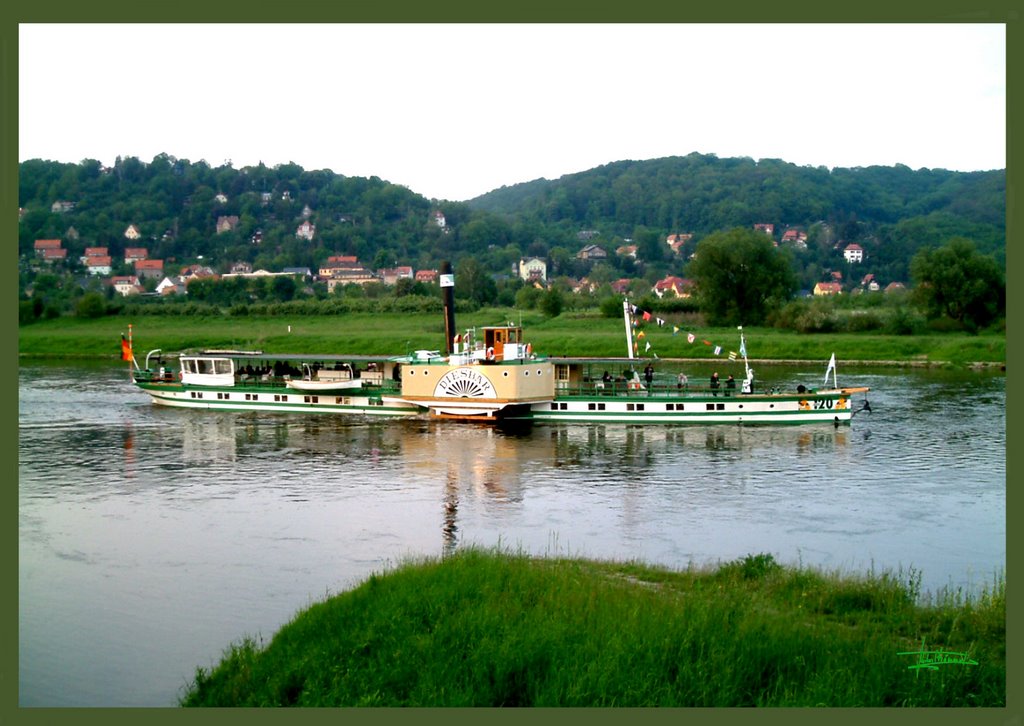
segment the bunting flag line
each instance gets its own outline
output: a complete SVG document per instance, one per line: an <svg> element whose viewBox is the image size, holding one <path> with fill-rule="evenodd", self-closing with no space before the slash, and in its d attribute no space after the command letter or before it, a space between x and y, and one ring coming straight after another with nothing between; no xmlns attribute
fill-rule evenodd
<svg viewBox="0 0 1024 726"><path fill-rule="evenodd" d="M632 332L634 339L633 346L634 354L638 354L639 347L638 343L640 338L646 338L646 333L640 328L644 323L653 320L660 327L664 327L668 324L666 320L655 316L649 311L645 311L634 304L628 303L628 308L631 313ZM736 361L739 356L747 359L747 352L742 334L738 351L728 351L728 357L729 361ZM672 335L674 336L681 332L686 333L687 342L693 345L698 339L694 333L683 330L677 325L672 324ZM703 344L713 349L713 354L717 356L723 353L723 347L705 339L699 339ZM645 352L650 351L652 346L650 342L645 340ZM655 352L654 357L658 358Z"/></svg>

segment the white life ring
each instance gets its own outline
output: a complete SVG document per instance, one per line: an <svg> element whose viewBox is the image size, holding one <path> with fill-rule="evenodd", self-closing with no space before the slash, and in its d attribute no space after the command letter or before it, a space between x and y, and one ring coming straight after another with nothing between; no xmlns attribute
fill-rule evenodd
<svg viewBox="0 0 1024 726"><path fill-rule="evenodd" d="M486 353L487 359L491 361L495 360L495 355L494 348L492 347L488 347Z"/></svg>

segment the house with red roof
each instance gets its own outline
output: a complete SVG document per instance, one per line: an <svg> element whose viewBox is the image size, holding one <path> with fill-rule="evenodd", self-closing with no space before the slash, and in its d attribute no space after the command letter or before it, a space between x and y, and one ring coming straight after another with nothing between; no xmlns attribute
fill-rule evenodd
<svg viewBox="0 0 1024 726"><path fill-rule="evenodd" d="M42 250L42 257L44 261L52 263L66 260L67 254L67 250L62 248L46 248Z"/></svg>
<svg viewBox="0 0 1024 726"><path fill-rule="evenodd" d="M144 260L148 258L148 252L147 248L142 248L130 247L125 249L124 254L124 260L125 264L133 265L138 260Z"/></svg>
<svg viewBox="0 0 1024 726"><path fill-rule="evenodd" d="M112 270L112 258L108 255L91 255L85 258L85 265L89 274L98 275L109 275Z"/></svg>
<svg viewBox="0 0 1024 726"><path fill-rule="evenodd" d="M692 281L682 278L674 276L668 276L656 282L652 290L660 299L667 294L680 298L687 298L691 296Z"/></svg>
<svg viewBox="0 0 1024 726"><path fill-rule="evenodd" d="M163 277L163 260L137 260L134 264L135 273L140 279L149 278L158 278Z"/></svg>
<svg viewBox="0 0 1024 726"><path fill-rule="evenodd" d="M398 266L398 267L382 269L377 272L385 285L396 285L399 279L413 279L414 274L412 267L406 266Z"/></svg>
<svg viewBox="0 0 1024 726"><path fill-rule="evenodd" d="M36 239L34 242L34 250L36 255L40 257L45 257L46 250L54 250L61 249L62 244L60 239Z"/></svg>
<svg viewBox="0 0 1024 726"><path fill-rule="evenodd" d="M137 276L132 275L128 276L114 276L108 281L118 294L125 296L142 293L143 289Z"/></svg>

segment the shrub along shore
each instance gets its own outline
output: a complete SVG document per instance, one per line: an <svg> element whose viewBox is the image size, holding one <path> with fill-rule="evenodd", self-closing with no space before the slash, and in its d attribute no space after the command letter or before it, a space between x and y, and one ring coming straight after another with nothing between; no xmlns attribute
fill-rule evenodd
<svg viewBox="0 0 1024 726"><path fill-rule="evenodd" d="M441 560L410 562L302 611L266 644L247 638L230 647L217 667L198 670L180 703L186 706L905 706L1002 706L1006 703L1005 584L1000 575L982 595L967 599L957 592L922 597L915 572L857 577L779 566L770 555L749 556L713 569L674 571L633 563L531 557L521 554L470 549Z"/></svg>
<svg viewBox="0 0 1024 726"><path fill-rule="evenodd" d="M433 313L354 313L335 316L146 316L135 319L113 316L93 319L59 318L19 327L19 352L22 357L119 358L121 337L132 323L133 346L140 365L146 352L159 347L165 354L205 348L260 350L270 353L311 354L400 355L419 349L441 349L444 344L443 319ZM871 332L804 334L770 328L744 328L749 359L761 362L826 362L833 352L845 364L1000 366L1006 362L1006 337L1004 332L975 335L948 332L916 335L885 335ZM458 316L458 329L514 323L523 325L525 336L537 353L555 356L625 357L625 334L622 321L591 313L568 313L553 318L492 308ZM712 346L702 344L706 340L723 348L724 353L738 349L740 332L733 328L688 328L683 322L670 323L663 327L647 325L645 342L652 346L645 356L668 360L715 360ZM696 343L688 343L689 332L695 333Z"/></svg>

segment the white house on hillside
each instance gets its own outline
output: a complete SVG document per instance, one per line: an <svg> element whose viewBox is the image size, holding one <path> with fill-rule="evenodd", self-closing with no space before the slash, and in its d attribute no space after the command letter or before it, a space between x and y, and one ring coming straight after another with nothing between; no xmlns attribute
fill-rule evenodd
<svg viewBox="0 0 1024 726"><path fill-rule="evenodd" d="M857 243L850 243L844 250L843 255L847 262L854 263L859 263L863 261L863 250Z"/></svg>
<svg viewBox="0 0 1024 726"><path fill-rule="evenodd" d="M546 282L546 262L542 258L535 257L521 259L519 263L518 275L523 281L542 282Z"/></svg>

